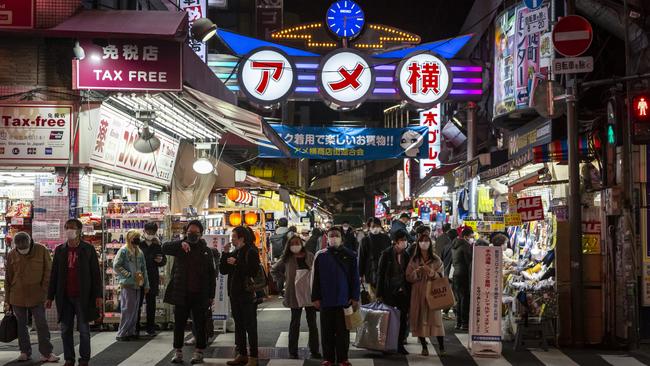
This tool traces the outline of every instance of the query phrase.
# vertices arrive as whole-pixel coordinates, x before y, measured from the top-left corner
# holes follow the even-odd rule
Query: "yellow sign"
[[[472,230],[476,232],[478,228],[478,222],[476,221],[464,221],[464,225],[469,227],[473,229]]]
[[[583,234],[582,239],[582,244],[583,254],[601,254],[600,235],[598,234]]]
[[[514,226],[518,226],[522,225],[522,221],[521,216],[518,212],[513,214],[508,214],[504,215],[505,226],[507,227]]]
[[[497,221],[464,221],[464,225],[470,227],[475,232],[494,232],[505,231],[505,226],[503,222]]]

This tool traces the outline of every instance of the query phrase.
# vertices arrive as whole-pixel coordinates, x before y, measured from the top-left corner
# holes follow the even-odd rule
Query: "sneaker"
[[[51,354],[47,356],[43,355],[41,356],[40,361],[40,362],[45,363],[49,363],[49,362],[53,363],[55,362],[59,362],[60,358],[60,357],[55,355],[51,353]]]
[[[191,362],[191,364],[203,364],[204,362],[204,358],[203,351],[195,350],[192,357]]]
[[[421,355],[424,356],[429,356],[428,346],[427,348],[427,346],[423,346],[422,348]]]
[[[226,362],[227,365],[232,366],[244,365],[248,363],[248,358],[249,357],[238,354],[235,358],[234,360]]]
[[[184,363],[183,358],[183,354],[181,350],[176,350],[175,353],[174,357],[172,358],[171,363],[177,364],[181,364]]]
[[[196,344],[196,340],[195,337],[193,337],[191,338],[183,344],[185,344],[187,346],[194,346]]]
[[[29,354],[25,353],[21,353],[17,360],[17,361],[22,362],[28,361],[31,360],[31,356]]]

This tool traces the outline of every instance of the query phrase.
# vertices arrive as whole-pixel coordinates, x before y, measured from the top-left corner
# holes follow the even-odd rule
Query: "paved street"
[[[453,330],[453,323],[448,322],[446,339],[447,347],[447,355],[441,358],[429,347],[432,356],[426,357],[419,356],[419,345],[411,338],[407,347],[413,354],[406,356],[397,355],[387,356],[378,353],[355,349],[351,350],[351,360],[354,366],[422,366],[429,365],[462,366],[476,365],[481,366],[537,366],[541,365],[556,366],[627,366],[650,365],[650,358],[639,354],[631,354],[592,350],[564,350],[552,349],[547,352],[539,350],[513,352],[511,343],[504,344],[504,357],[500,359],[487,359],[473,358],[463,345],[468,337],[465,333],[455,334]],[[172,337],[171,331],[166,331],[151,339],[121,343],[115,342],[115,332],[103,332],[94,334],[92,340],[92,365],[113,366],[170,365]],[[287,351],[289,312],[282,308],[279,302],[275,301],[261,305],[258,317],[259,327],[261,366],[316,366],[321,363],[316,360],[289,360]],[[234,333],[218,334],[211,343],[207,352],[206,365],[223,365],[234,353]],[[16,341],[12,344],[0,346],[0,365],[16,365],[29,366],[36,363],[20,363],[12,361],[18,356]],[[306,321],[303,321],[303,332],[300,338],[301,356],[308,357]],[[54,332],[53,339],[56,354],[62,354],[62,346],[59,334]],[[191,347],[185,350],[187,365],[191,354]],[[33,335],[34,350],[38,349]]]

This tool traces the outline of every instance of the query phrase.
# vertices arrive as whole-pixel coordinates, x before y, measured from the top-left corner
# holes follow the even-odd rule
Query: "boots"
[[[254,357],[250,357],[248,360],[248,363],[244,366],[258,366],[258,359]]]
[[[230,366],[234,366],[245,365],[249,362],[249,358],[238,353],[234,360],[230,361],[229,360],[226,364]]]

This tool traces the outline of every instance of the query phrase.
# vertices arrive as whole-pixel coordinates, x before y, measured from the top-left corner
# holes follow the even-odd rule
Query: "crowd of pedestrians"
[[[429,355],[428,340],[436,337],[440,355],[445,355],[443,318],[449,318],[449,309],[432,309],[427,302],[428,282],[445,277],[451,279],[456,300],[455,315],[458,330],[468,330],[472,251],[475,233],[469,228],[454,230],[447,223],[432,237],[430,227],[420,222],[408,231],[409,215],[404,214],[393,222],[387,234],[379,218],[371,218],[357,231],[346,220],[340,227],[327,222],[324,227],[298,231],[284,219],[279,219],[278,228],[269,240],[272,265],[268,270],[285,306],[291,310],[288,349],[290,358],[299,359],[298,344],[302,314],[306,317],[309,333],[308,343],[311,359],[322,359],[322,366],[349,365],[350,331],[345,317],[353,309],[358,309],[362,287],[370,299],[399,310],[398,353],[409,354],[404,346],[409,333],[418,338],[422,346],[421,355]],[[128,341],[140,337],[141,307],[146,304],[145,332],[155,337],[156,300],[160,286],[159,267],[165,266],[169,256],[174,259],[163,301],[174,306],[173,363],[184,363],[183,350],[186,324],[191,318],[194,350],[191,359],[192,365],[202,363],[212,325],[211,311],[218,275],[228,275],[227,290],[235,326],[236,355],[227,365],[258,366],[257,308],[264,294],[258,282],[266,283],[265,271],[252,229],[242,226],[233,228],[230,241],[221,252],[208,246],[202,237],[204,229],[200,220],[187,223],[182,239],[161,244],[156,223],[148,223],[142,231],[128,230],[125,244],[117,253],[113,261],[113,269],[120,288],[121,320],[117,334],[117,341]],[[41,362],[59,362],[59,357],[54,354],[44,310],[55,302],[63,340],[65,365],[72,366],[77,362],[73,337],[75,318],[79,335],[79,366],[88,365],[90,360],[90,323],[101,317],[103,291],[99,261],[94,247],[81,239],[82,223],[72,218],[65,225],[67,241],[55,249],[52,261],[47,249],[33,241],[27,233],[16,233],[7,261],[5,311],[12,311],[18,320],[19,362],[33,359],[28,330],[28,317],[32,317],[38,336],[38,347]],[[495,237],[495,241],[504,241],[504,235]],[[320,312],[320,333],[317,321]]]

